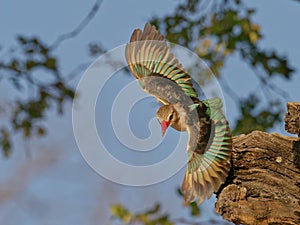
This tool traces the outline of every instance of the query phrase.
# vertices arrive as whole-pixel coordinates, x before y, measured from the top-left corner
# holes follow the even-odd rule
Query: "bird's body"
[[[219,189],[220,185],[224,182],[230,169],[231,145],[231,136],[229,127],[226,119],[222,112],[222,103],[220,99],[216,98],[200,101],[196,92],[192,85],[190,76],[187,74],[177,60],[170,51],[164,38],[154,27],[147,23],[143,31],[138,29],[134,31],[131,37],[130,42],[126,47],[126,59],[131,71],[138,80],[143,89],[163,104],[158,110],[156,115],[162,127],[163,135],[168,126],[180,131],[187,131],[189,135],[187,147],[188,165],[182,186],[182,190],[184,193],[185,202],[190,202],[197,199],[199,205],[206,197],[208,198]]]

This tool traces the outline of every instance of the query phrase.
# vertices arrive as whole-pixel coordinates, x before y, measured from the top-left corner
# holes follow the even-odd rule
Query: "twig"
[[[179,218],[172,221],[176,222],[174,223],[178,223],[192,225],[198,225],[200,224],[192,221],[190,221],[184,218]]]
[[[58,37],[50,47],[50,49],[54,49],[58,47],[62,42],[68,39],[74,38],[77,35],[82,31],[95,16],[99,9],[103,1],[104,0],[96,0],[96,1],[92,8],[89,12],[87,16],[78,24],[76,28],[71,31],[67,33],[65,33],[59,36]]]
[[[224,77],[224,76],[220,79],[224,90],[226,91],[224,92],[227,92],[230,97],[238,104],[240,104],[241,100],[238,94],[231,88],[227,82],[227,81]]]
[[[64,79],[64,82],[67,83],[71,82],[74,78],[75,79],[78,74],[84,70],[85,70],[89,67],[87,66],[90,66],[92,62],[84,62],[86,63],[82,63],[76,67],[67,75],[66,74],[66,79]]]
[[[189,220],[185,218],[176,218],[178,219],[174,219],[173,222],[180,224],[194,225],[209,224],[218,224],[229,225],[230,223],[226,221],[212,219],[205,221],[197,222]]]
[[[270,79],[268,80],[262,76],[261,76],[257,70],[258,69],[254,69],[255,74],[259,80],[263,87],[267,87],[268,88],[272,91],[286,100],[291,100],[291,98],[288,93],[289,92],[287,92],[276,85],[272,83]]]

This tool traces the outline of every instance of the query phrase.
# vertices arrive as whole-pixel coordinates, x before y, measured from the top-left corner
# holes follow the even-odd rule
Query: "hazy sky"
[[[152,206],[154,202],[162,201],[164,211],[172,211],[174,217],[186,216],[188,212],[182,206],[174,188],[180,186],[184,173],[183,169],[169,179],[161,183],[145,187],[129,187],[110,182],[97,174],[83,159],[76,144],[72,129],[71,104],[66,104],[66,112],[62,118],[52,111],[47,114],[48,135],[44,138],[25,141],[18,137],[15,150],[9,159],[0,159],[0,224],[17,225],[60,224],[101,224],[109,218],[109,205],[120,202],[138,212]],[[88,61],[87,44],[92,41],[101,42],[106,49],[112,49],[127,43],[133,30],[142,27],[153,15],[164,15],[172,11],[178,2],[174,0],[158,1],[144,1],[132,0],[126,1],[104,0],[99,11],[93,20],[77,37],[62,44],[56,53],[60,58],[60,66],[66,74],[81,63]],[[73,1],[69,4],[65,1],[43,1],[31,0],[25,1],[5,0],[0,6],[0,46],[4,49],[15,44],[16,34],[37,35],[46,43],[52,43],[58,35],[71,30],[80,22],[93,5],[95,1]],[[296,70],[300,64],[300,49],[299,45],[300,31],[297,27],[297,21],[300,21],[300,4],[293,0],[263,1],[255,0],[250,4],[258,10],[254,20],[261,25],[264,37],[260,47],[267,48],[275,48],[279,53],[287,56]],[[119,70],[111,79],[98,98],[96,108],[96,121],[98,131],[105,145],[110,147],[110,153],[119,159],[137,165],[159,161],[171,153],[175,141],[181,136],[177,132],[169,130],[163,142],[156,150],[145,153],[131,150],[118,141],[113,132],[109,118],[109,110],[115,97],[121,89],[135,79]],[[234,90],[242,96],[259,89],[258,83],[248,66],[240,61],[237,56],[228,61],[222,74]],[[155,115],[158,105],[153,98],[146,98],[139,102],[131,113],[130,125],[134,134],[141,139],[151,136],[150,132],[156,129],[160,133],[159,126],[155,123],[148,128],[148,123]],[[300,73],[297,69],[291,81],[287,82],[281,78],[275,78],[274,83],[288,91],[293,101],[300,101]],[[225,93],[226,111],[229,122],[233,123],[238,113],[233,101]],[[14,93],[6,83],[0,82],[0,102],[10,101]],[[203,204],[203,213],[200,220],[205,221],[213,216],[213,203],[215,199],[213,198]],[[82,73],[69,82],[75,87],[82,76]],[[273,130],[285,134],[282,124]],[[32,158],[25,157],[25,150],[31,152]],[[123,177],[125,171],[114,171]]]

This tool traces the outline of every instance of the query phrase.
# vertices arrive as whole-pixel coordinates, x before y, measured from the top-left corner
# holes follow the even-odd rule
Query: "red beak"
[[[163,120],[161,123],[162,132],[162,136],[164,136],[165,133],[167,128],[168,128],[169,124],[169,122]]]

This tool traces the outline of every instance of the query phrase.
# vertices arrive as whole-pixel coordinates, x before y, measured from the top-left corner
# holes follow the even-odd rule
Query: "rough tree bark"
[[[232,169],[225,185],[218,195],[218,200],[215,206],[215,210],[227,220],[239,224],[249,225],[256,224],[281,224],[300,224],[300,138],[283,136],[275,133],[270,134],[258,131],[255,131],[247,135],[241,135],[234,138],[233,143]],[[300,103],[287,103],[288,112],[285,118],[286,130],[294,134],[300,135]]]

